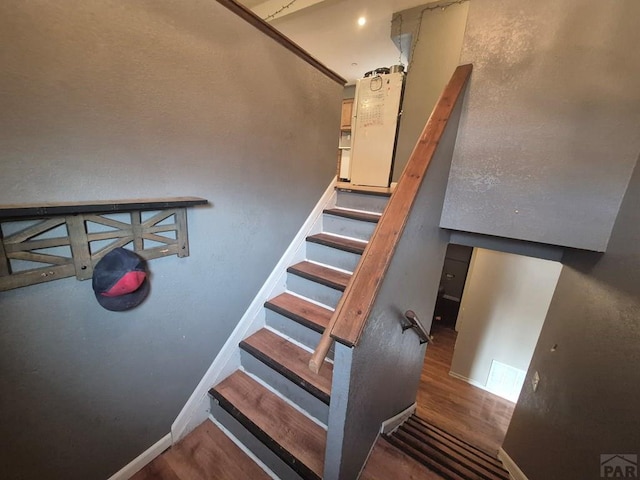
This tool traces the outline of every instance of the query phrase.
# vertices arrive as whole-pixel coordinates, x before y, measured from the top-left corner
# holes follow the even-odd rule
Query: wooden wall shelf
[[[86,213],[116,213],[137,210],[143,211],[148,210],[158,210],[170,208],[190,207],[209,203],[206,199],[195,197],[173,197],[167,198],[95,201],[60,203],[20,204],[0,206],[0,220],[11,218],[18,218]]]
[[[0,291],[13,289],[75,275],[78,280],[92,279],[94,265],[107,253],[116,248],[132,244],[135,252],[147,260],[170,255],[185,257],[189,255],[186,208],[209,203],[206,199],[194,197],[164,198],[89,202],[26,204],[0,206]],[[116,219],[108,216],[114,214],[129,214],[125,217]],[[15,268],[20,261],[28,268]],[[145,219],[142,212],[148,212]]]

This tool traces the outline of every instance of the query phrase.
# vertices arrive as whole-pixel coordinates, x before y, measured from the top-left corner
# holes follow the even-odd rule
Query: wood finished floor
[[[230,440],[226,435],[211,422],[207,421],[198,427],[190,434],[181,441],[163,453],[131,478],[131,480],[238,480],[243,479],[270,480],[269,476]]]
[[[515,405],[512,403],[449,375],[456,336],[456,331],[436,324],[431,331],[435,341],[427,349],[417,401],[417,415],[434,425],[466,441],[494,456],[502,443]],[[208,478],[227,479],[256,478],[268,478],[265,474],[210,422],[206,422],[180,443],[168,450],[131,479],[134,480],[203,480]],[[423,480],[436,480],[441,478],[384,440],[379,439],[361,478],[368,480],[386,480],[392,478]]]
[[[427,349],[417,400],[417,415],[438,427],[456,436],[489,453],[494,455],[502,444],[512,415],[515,404],[449,375],[457,333],[452,329],[439,326],[434,322],[431,332],[435,340]]]
[[[360,480],[389,480],[393,479],[402,480],[443,480],[443,477],[429,470],[423,465],[411,457],[389,443],[381,437],[377,441],[366,464],[360,477]]]

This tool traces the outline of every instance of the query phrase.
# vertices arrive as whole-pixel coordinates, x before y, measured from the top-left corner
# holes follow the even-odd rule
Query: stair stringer
[[[336,181],[335,176],[324,193],[245,312],[231,334],[178,415],[171,427],[171,438],[172,444],[176,443],[203,422],[209,418],[211,408],[208,390],[215,385],[239,368],[241,364],[240,350],[238,346],[241,341],[265,326],[265,315],[264,302],[286,290],[287,268],[293,264],[302,261],[306,258],[306,236],[322,232],[323,210],[335,207],[337,194],[335,189]]]

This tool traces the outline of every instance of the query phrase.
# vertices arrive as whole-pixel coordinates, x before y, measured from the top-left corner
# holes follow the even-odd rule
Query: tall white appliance
[[[396,73],[380,74],[373,75],[357,80],[353,111],[352,126],[350,178],[352,184],[366,186],[389,187],[396,143],[399,117],[405,76],[401,71]]]

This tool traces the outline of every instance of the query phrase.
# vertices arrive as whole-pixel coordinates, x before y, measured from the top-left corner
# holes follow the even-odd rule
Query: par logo
[[[600,476],[603,478],[611,478],[638,479],[637,454],[602,454],[600,457]]]

